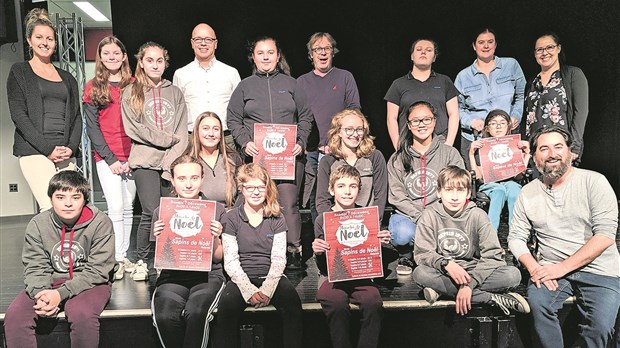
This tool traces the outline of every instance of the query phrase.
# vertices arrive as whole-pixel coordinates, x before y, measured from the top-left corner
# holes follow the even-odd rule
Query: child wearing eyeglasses
[[[454,148],[444,143],[440,137],[434,135],[436,115],[433,105],[425,101],[417,101],[409,107],[407,115],[407,128],[401,132],[397,152],[392,155],[387,164],[389,188],[388,197],[390,203],[395,207],[396,211],[390,218],[388,228],[392,235],[392,244],[397,250],[400,256],[396,269],[397,275],[410,275],[414,266],[412,259],[413,247],[417,222],[424,209],[437,200],[436,180],[440,170],[450,165],[455,165],[464,169],[464,162],[458,151]]]
[[[239,318],[246,307],[250,305],[259,308],[271,305],[275,306],[281,319],[283,347],[302,347],[302,312],[301,301],[295,288],[283,274],[286,265],[287,235],[287,226],[278,201],[278,189],[263,166],[253,163],[240,166],[237,175],[237,186],[245,198],[244,205],[234,208],[225,214],[222,220],[224,227],[222,238],[224,257],[224,267],[232,281],[226,285],[218,306],[216,334],[214,338],[214,347],[239,347]]]
[[[381,221],[385,207],[387,198],[387,172],[385,159],[382,153],[376,149],[373,141],[374,137],[370,135],[368,120],[358,109],[346,109],[333,116],[328,134],[328,146],[329,152],[320,160],[317,177],[316,208],[319,216],[324,212],[330,211],[334,204],[333,197],[329,192],[329,182],[330,174],[341,165],[348,164],[356,168],[360,173],[360,187],[356,202],[359,207],[378,206]]]
[[[515,181],[515,177],[498,182],[483,183],[479,188],[479,191],[484,192],[490,199],[488,215],[493,228],[497,231],[499,227],[501,213],[505,204],[508,204],[509,222],[512,219],[513,209],[521,187],[519,183]],[[489,112],[485,119],[482,137],[499,137],[508,135],[510,131],[511,119],[507,112],[500,109],[496,109]],[[475,140],[471,145],[469,152],[469,157],[472,169],[474,170],[477,178],[482,178],[482,170],[479,157],[477,151],[485,145],[479,140]],[[529,147],[523,147],[524,152],[523,156],[524,162],[527,164],[530,158]]]

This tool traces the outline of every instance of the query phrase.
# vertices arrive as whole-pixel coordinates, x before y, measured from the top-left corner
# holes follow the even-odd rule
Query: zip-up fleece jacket
[[[106,214],[89,204],[83,208],[81,216],[73,227],[65,226],[52,209],[36,215],[27,225],[22,255],[22,260],[25,268],[24,273],[26,289],[32,299],[39,291],[55,288],[60,294],[61,300],[65,300],[97,285],[106,284],[112,280],[115,264],[114,252],[115,248],[114,233],[111,221]]]
[[[394,153],[390,158],[387,165],[388,177],[388,201],[396,208],[396,212],[410,217],[414,222],[418,220],[424,208],[437,200],[437,178],[440,170],[450,165],[455,165],[461,168],[465,168],[463,160],[458,151],[454,148],[445,144],[437,137],[433,137],[432,142],[426,153],[421,154],[410,145],[405,149],[414,157],[410,167],[414,170],[410,172],[405,172],[400,153]]]
[[[163,80],[159,86],[150,88],[144,91],[145,97],[144,106],[141,114],[136,114],[131,105],[131,92],[135,85],[130,85],[123,91],[122,104],[123,125],[127,134],[132,140],[131,152],[128,161],[131,168],[139,168],[163,170],[165,178],[169,178],[168,173],[171,163],[185,151],[188,143],[187,120],[186,104],[181,90],[169,81]]]
[[[419,265],[425,265],[442,271],[440,265],[442,260],[447,258],[452,260],[465,269],[470,275],[472,279],[470,285],[472,289],[483,283],[488,276],[497,268],[506,264],[502,257],[502,250],[496,232],[491,225],[486,213],[472,202],[467,202],[465,207],[453,216],[449,215],[441,202],[436,202],[423,212],[417,223],[414,251],[415,262]]]
[[[242,80],[232,94],[227,108],[227,124],[236,142],[243,149],[249,142],[253,141],[254,123],[261,123],[297,125],[297,142],[305,150],[314,119],[311,109],[303,90],[295,79],[277,71],[270,73],[256,73]]]

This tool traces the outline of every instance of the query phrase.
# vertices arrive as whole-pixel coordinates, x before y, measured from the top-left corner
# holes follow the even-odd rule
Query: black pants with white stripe
[[[154,293],[151,306],[154,322],[162,345],[167,348],[174,347],[206,347],[209,339],[209,323],[213,317],[212,311],[216,308],[225,284],[222,272],[209,272],[207,281],[195,284],[179,284],[170,282],[158,285]]]

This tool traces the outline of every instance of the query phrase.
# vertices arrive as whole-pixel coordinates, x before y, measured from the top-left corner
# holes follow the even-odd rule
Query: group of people
[[[533,313],[535,332],[543,347],[563,344],[557,313],[568,296],[577,295],[577,305],[585,315],[580,338],[588,346],[603,346],[611,337],[620,300],[620,263],[615,241],[618,213],[616,195],[603,175],[573,167],[581,159],[587,108],[587,82],[580,69],[564,65],[559,37],[551,33],[538,37],[533,53],[542,70],[528,86],[516,59],[495,57],[496,39],[492,29],[480,30],[471,44],[477,59],[454,80],[431,70],[438,53],[437,42],[420,38],[411,47],[412,70],[394,82],[386,94],[388,132],[396,151],[388,160],[375,148],[368,121],[361,111],[358,88],[351,72],[333,67],[337,41],[327,32],[312,34],[306,46],[314,69],[294,80],[277,39],[259,36],[248,48],[254,74],[242,80],[237,70],[215,59],[218,40],[214,30],[206,23],[195,26],[190,41],[196,59],[175,72],[172,83],[162,78],[170,57],[165,47],[149,41],[138,49],[133,77],[124,44],[114,36],[103,38],[97,49],[95,77],[85,87],[82,102],[99,178],[108,206],[107,217],[89,202],[88,182],[73,170],[82,132],[76,79],[50,62],[55,48],[55,29],[44,10],[35,9],[27,16],[26,37],[33,55],[29,61],[13,65],[7,83],[10,111],[16,126],[14,152],[42,211],[27,226],[23,257],[26,288],[10,306],[4,320],[8,347],[36,346],[34,331],[38,317],[53,317],[63,309],[71,326],[73,346],[97,346],[98,317],[110,297],[112,281],[128,272],[133,280],[145,280],[155,273],[149,255],[166,222],[159,219],[160,196],[217,201],[215,218],[205,226],[214,237],[211,272],[160,270],[152,303],[153,321],[163,346],[206,346],[213,309],[218,309],[213,346],[237,346],[239,317],[245,307],[274,305],[281,315],[284,347],[302,347],[302,309],[298,293],[282,272],[302,268],[300,200],[311,209],[316,239],[312,244],[321,276],[326,276],[323,213],[377,205],[381,221],[387,202],[395,208],[385,231],[378,232],[381,243],[399,251],[397,274],[411,276],[431,304],[441,296],[456,298],[456,313],[465,315],[474,303],[488,303],[508,312]],[[381,297],[373,281],[320,282],[316,295],[325,312],[334,346],[349,347],[349,301],[363,309],[358,346],[377,347],[383,314]],[[525,164],[532,159],[538,178],[523,188],[513,179],[481,185],[491,200],[488,215],[469,200],[473,189],[470,169],[480,178],[480,138],[506,135],[521,130],[524,140],[519,143]],[[251,160],[259,151],[252,132],[256,122],[297,125],[295,180],[272,180],[266,169]],[[516,258],[531,273],[527,299],[510,291],[522,281],[519,269],[505,264],[497,235],[501,211],[507,201],[510,227],[509,245]],[[137,235],[137,260],[128,259],[134,199],[137,193],[142,209]],[[539,246],[534,256],[527,247],[531,229]],[[461,149],[455,149],[460,124]]]

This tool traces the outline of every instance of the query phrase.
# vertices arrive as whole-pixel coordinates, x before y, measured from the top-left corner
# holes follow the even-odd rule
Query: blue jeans
[[[509,223],[511,222],[514,206],[521,188],[521,185],[511,180],[507,181],[495,183],[488,183],[481,185],[479,191],[484,192],[489,197],[490,201],[488,215],[494,229],[497,231],[499,227],[501,213],[506,201],[508,205]]]
[[[390,216],[388,228],[392,236],[391,243],[395,246],[412,246],[415,238],[416,225],[410,217],[396,213],[395,213]]]
[[[584,272],[575,272],[558,281],[558,289],[550,292],[544,285],[538,288],[531,282],[528,287],[528,300],[533,318],[534,330],[540,342],[543,347],[563,347],[564,345],[558,314],[559,309],[563,307],[564,301],[571,296],[576,296],[576,305],[583,318],[579,328],[579,337],[574,346],[585,347],[606,347],[608,341],[612,338],[617,314],[620,303],[620,278],[605,276]]]

